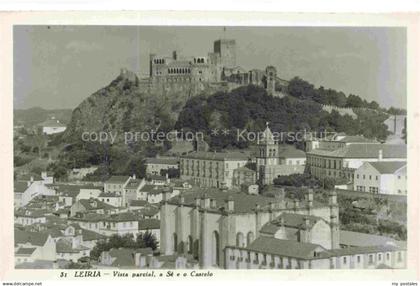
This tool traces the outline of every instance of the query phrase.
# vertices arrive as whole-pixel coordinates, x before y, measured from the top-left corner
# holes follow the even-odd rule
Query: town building
[[[70,213],[72,217],[76,215],[78,213],[85,213],[87,212],[100,214],[104,214],[110,211],[111,210],[117,208],[109,204],[102,201],[98,199],[94,199],[90,198],[92,199],[85,199],[77,200],[70,208]]]
[[[130,206],[129,205],[132,200],[134,200],[141,199],[140,192],[140,191],[146,184],[146,180],[144,179],[138,179],[134,176],[132,176],[124,186],[122,193],[121,192],[122,198],[122,203],[124,207]]]
[[[349,182],[353,182],[354,178],[354,172],[365,162],[384,161],[382,162],[393,161],[406,161],[407,153],[407,149],[406,145],[394,145],[369,142],[353,142],[349,143],[345,142],[340,142],[330,141],[328,142],[320,142],[320,146],[313,149],[307,152],[307,169],[310,174],[319,179],[330,178],[341,178],[345,179]]]
[[[55,117],[53,117],[40,124],[42,131],[43,134],[50,135],[64,132],[66,129],[66,125],[61,123],[59,120],[55,119]]]
[[[385,268],[402,269],[406,267],[406,248],[403,248],[390,245],[381,245],[362,247],[351,247],[339,249],[326,249],[318,244],[297,242],[293,240],[288,240],[262,236],[246,247],[228,246],[226,249],[225,264],[227,269],[376,269]]]
[[[111,176],[104,184],[104,191],[107,192],[113,192],[123,194],[124,187],[128,182],[130,179],[130,177],[128,176]]]
[[[235,169],[233,172],[233,186],[241,187],[243,185],[250,185],[255,184],[256,180],[256,171],[253,170],[245,166],[244,167],[240,167]]]
[[[23,207],[27,205],[31,200],[40,195],[51,196],[55,195],[55,190],[48,188],[46,184],[43,180],[34,180],[32,176],[29,181],[14,181],[14,203],[15,207]]]
[[[179,164],[179,160],[177,158],[171,157],[159,157],[155,158],[146,158],[146,164],[145,162],[146,168],[146,174],[155,175],[161,175],[161,171],[164,170],[174,169],[178,169]]]
[[[235,193],[212,189],[202,189],[201,191],[184,193],[171,199],[167,195],[161,208],[161,252],[165,255],[172,255],[176,253],[186,253],[190,254],[199,261],[202,268],[225,267],[225,247],[238,245],[247,246],[258,238],[264,236],[262,229],[264,225],[285,213],[300,215],[316,216],[328,225],[329,232],[319,234],[317,240],[329,248],[339,248],[338,217],[338,209],[335,192],[331,194],[329,205],[323,205],[313,200],[313,194],[309,190],[306,202],[292,201],[281,198],[275,198],[256,195],[249,195],[241,192]],[[324,229],[322,223],[314,228]]]
[[[273,184],[273,180],[279,176],[285,176],[293,174],[302,174],[305,170],[305,165],[306,157],[304,152],[295,148],[294,146],[283,145],[279,145],[276,136],[274,136],[267,123],[266,129],[261,133],[257,145],[258,150],[256,158],[257,180],[266,185]]]
[[[102,192],[98,197],[99,200],[103,202],[111,205],[115,207],[122,207],[123,205],[122,197],[119,193],[107,192]]]
[[[356,191],[367,192],[376,194],[399,195],[407,195],[407,162],[403,161],[381,161],[377,162],[365,162],[355,171],[354,178],[354,190]]]
[[[16,229],[14,230],[15,248],[15,265],[26,262],[33,262],[37,260],[43,260],[52,261],[56,260],[56,245],[52,237],[48,233],[40,232],[32,232]]]
[[[238,151],[228,151],[224,152],[194,152],[181,156],[180,161],[180,171],[181,179],[188,180],[192,180],[197,184],[201,186],[222,188],[224,187],[231,188],[234,182],[234,170],[238,168],[243,167],[249,162],[249,155]]]

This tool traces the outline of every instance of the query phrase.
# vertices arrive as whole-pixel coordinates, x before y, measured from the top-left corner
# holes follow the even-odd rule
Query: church
[[[278,144],[278,139],[273,134],[269,127],[268,121],[266,124],[266,128],[260,135],[257,144],[256,167],[258,181],[265,185],[269,185],[273,184],[273,180],[279,176],[285,176],[293,174],[301,174],[305,171],[306,157],[305,152],[297,149],[290,145],[283,144],[283,145]]]

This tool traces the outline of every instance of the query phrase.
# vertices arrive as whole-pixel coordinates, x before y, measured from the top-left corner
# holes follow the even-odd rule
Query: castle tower
[[[236,41],[232,39],[219,39],[221,40],[216,40],[214,43],[214,53],[219,54],[220,58],[220,63],[222,67],[235,67],[236,65]]]
[[[276,77],[277,75],[276,68],[272,66],[268,66],[266,69],[266,83],[265,87],[269,95],[274,95],[275,93]]]
[[[260,137],[257,143],[258,148],[257,161],[257,179],[265,184],[269,184],[271,180],[271,176],[269,176],[269,171],[270,166],[279,165],[278,152],[278,146],[277,141],[274,136],[269,127],[268,121],[266,124],[266,128]]]

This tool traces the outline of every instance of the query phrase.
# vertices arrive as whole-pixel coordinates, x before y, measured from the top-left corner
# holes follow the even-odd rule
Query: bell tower
[[[258,148],[256,160],[257,166],[257,179],[261,180],[262,182],[266,181],[266,174],[268,166],[279,165],[278,148],[278,143],[274,136],[269,127],[269,123],[266,121],[266,129],[258,136],[258,140],[257,144]]]

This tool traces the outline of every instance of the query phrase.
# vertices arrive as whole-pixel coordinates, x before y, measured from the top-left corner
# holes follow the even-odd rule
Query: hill
[[[286,132],[301,132],[305,131],[318,132],[328,131],[335,132],[344,132],[350,135],[361,134],[369,138],[384,140],[388,134],[387,128],[383,122],[387,117],[385,113],[357,110],[357,117],[353,117],[347,114],[342,115],[336,111],[328,112],[322,109],[322,105],[309,98],[300,99],[293,96],[288,96],[281,98],[269,96],[264,89],[254,86],[245,86],[229,92],[219,92],[210,97],[199,96],[189,100],[180,114],[175,127],[204,132],[207,139],[213,149],[219,149],[233,147],[245,148],[249,145],[245,142],[236,140],[238,132],[230,132],[229,136],[222,134],[214,134],[213,129],[222,130],[226,129],[241,130],[245,129],[252,132],[259,132],[265,129],[265,122],[270,122],[271,129],[276,132],[283,132],[285,141],[296,143],[299,139],[290,137]]]
[[[30,128],[43,122],[52,117],[54,117],[58,120],[64,124],[70,122],[72,111],[71,109],[59,109],[49,110],[38,107],[35,107],[27,109],[18,109],[14,110],[14,124],[21,124],[28,128]]]
[[[155,129],[164,132],[171,131],[190,93],[179,90],[168,90],[148,88],[143,85],[134,73],[125,70],[107,86],[87,97],[78,107],[73,110],[70,122],[59,141],[68,144],[60,156],[60,164],[69,167],[82,167],[92,165],[100,165],[98,172],[106,176],[110,174],[130,174],[135,173],[139,176],[144,175],[144,167],[141,161],[147,156],[153,156],[170,148],[169,144],[164,145],[158,144],[152,140],[139,140],[125,144],[125,132],[132,134],[136,132],[150,132]],[[115,141],[102,142],[81,140],[85,132],[99,134],[100,132],[115,135]]]
[[[269,96],[263,88],[254,86],[245,86],[229,91],[217,91],[211,88],[206,88],[198,95],[194,96],[182,90],[157,90],[145,88],[134,73],[125,71],[108,85],[88,97],[74,110],[66,131],[56,140],[57,144],[67,143],[65,149],[61,152],[59,164],[64,167],[82,167],[92,165],[101,165],[96,174],[106,177],[110,174],[130,174],[135,173],[139,176],[144,175],[143,158],[167,151],[171,146],[170,141],[160,145],[151,140],[124,143],[124,132],[143,132],[157,129],[164,132],[175,129],[197,131],[203,132],[212,149],[217,150],[230,147],[247,148],[249,142],[237,141],[235,129],[262,132],[268,120],[273,131],[282,132],[311,131],[330,131],[345,132],[349,134],[362,134],[370,138],[385,139],[388,133],[383,122],[386,118],[383,112],[373,112],[358,110],[356,119],[347,114],[342,115],[334,110],[328,112],[323,110],[323,103],[317,102],[306,95],[300,97],[295,94],[281,98]],[[116,135],[115,142],[88,142],[81,139],[84,132],[111,132]],[[231,134],[212,134],[213,129],[229,129]],[[285,137],[285,141],[295,144],[297,140]]]

